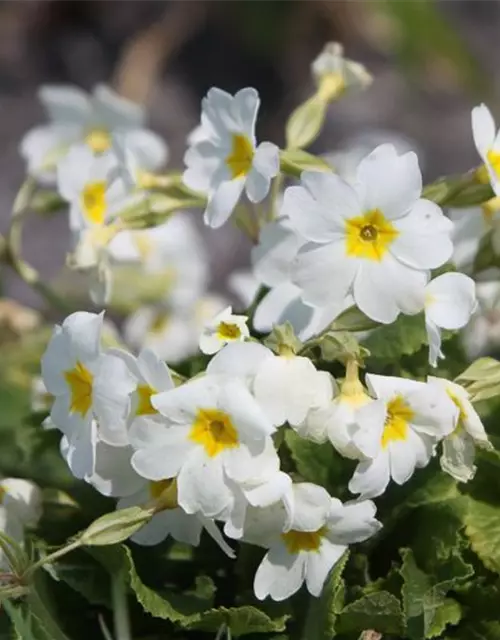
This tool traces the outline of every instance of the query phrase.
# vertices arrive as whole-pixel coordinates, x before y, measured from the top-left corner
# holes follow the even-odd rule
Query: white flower
[[[224,477],[237,481],[257,474],[266,442],[274,428],[242,382],[223,376],[210,375],[187,383],[173,390],[158,394],[151,398],[152,405],[167,419],[171,426],[162,426],[144,419],[130,430],[131,445],[137,450],[131,461],[137,472],[147,479],[156,480],[178,476],[179,503],[187,513],[201,512],[208,517],[215,517],[227,508],[231,501],[231,494]]]
[[[205,223],[212,228],[220,227],[228,220],[244,189],[251,202],[261,202],[268,193],[271,179],[277,175],[279,170],[279,162],[278,147],[268,142],[264,142],[257,146],[255,138],[255,125],[260,101],[257,91],[251,88],[242,89],[234,96],[216,88],[211,88],[202,103],[201,123],[206,137],[193,144],[186,153],[184,159],[187,168],[182,179],[188,187],[196,191],[208,193],[208,202],[204,217]]]
[[[174,389],[174,384],[167,366],[152,349],[143,348],[137,357],[121,349],[109,349],[107,353],[121,359],[127,368],[135,383],[135,387],[130,394],[131,399],[129,417],[129,423],[132,424],[135,420],[146,416],[152,419],[160,419],[159,413],[151,403],[151,396]]]
[[[94,463],[92,471],[84,479],[103,495],[110,497],[124,497],[137,493],[144,485],[144,479],[136,473],[131,464],[131,458],[134,452],[130,445],[116,446],[110,445],[97,438],[94,449]],[[61,445],[63,457],[67,457],[67,443]]]
[[[283,506],[277,504],[265,509],[248,508],[244,526],[244,540],[269,549],[257,570],[254,581],[255,596],[261,600],[268,596],[277,601],[285,600],[298,591],[304,581],[311,595],[318,597],[330,571],[340,559],[350,544],[363,541],[377,532],[382,525],[375,519],[375,505],[371,502],[356,502],[343,504],[338,500],[329,496],[324,488],[308,483],[293,484],[292,521]]]
[[[177,482],[174,478],[155,481],[143,481],[142,487],[135,493],[118,501],[117,510],[137,505],[141,506],[157,502],[157,509],[151,520],[138,531],[129,538],[140,545],[151,546],[158,544],[170,536],[176,541],[195,546],[199,546],[202,529],[206,530],[219,546],[229,557],[234,558],[235,554],[226,542],[214,521],[199,514],[188,514],[179,506],[177,498]]]
[[[342,456],[353,459],[360,459],[364,457],[354,442],[354,435],[359,428],[357,418],[358,411],[374,400],[366,392],[358,377],[358,369],[356,363],[352,361],[347,363],[346,376],[339,389],[334,382],[332,396],[325,405],[310,410],[304,422],[294,429],[303,437],[321,443],[329,440],[335,448]]]
[[[453,226],[436,204],[421,198],[422,180],[415,153],[398,156],[392,145],[381,145],[361,162],[357,171],[357,182],[351,185],[334,174],[319,172],[302,172],[302,186],[290,187],[286,190],[282,212],[289,215],[294,228],[310,242],[300,249],[296,261],[293,280],[301,288],[303,301],[315,307],[342,304],[348,294],[352,294],[356,304],[368,317],[383,323],[392,323],[400,312],[415,313],[415,293],[420,295],[428,279],[428,270],[439,267],[449,259],[453,250],[450,235]]]
[[[42,495],[40,489],[33,483],[27,480],[15,478],[5,478],[0,481],[0,531],[6,534],[16,542],[23,545],[25,527],[32,527],[36,525],[42,513]],[[4,571],[12,570],[7,557],[2,549],[0,551],[0,568]]]
[[[249,330],[247,326],[247,316],[241,315],[234,315],[230,306],[219,313],[206,324],[200,337],[199,344],[200,350],[206,354],[213,354],[217,352],[224,346],[232,342],[243,341],[249,337]]]
[[[308,358],[296,355],[287,348],[283,349],[283,355],[276,355],[259,343],[236,343],[227,346],[214,357],[207,368],[207,373],[211,375],[222,375],[241,378],[246,381],[255,398],[275,426],[288,422],[292,425],[301,425],[310,410],[325,405],[332,396],[332,383],[330,374],[317,370]]]
[[[496,349],[500,344],[500,282],[496,281],[488,282],[480,282],[476,283],[476,291],[478,302],[478,310],[473,316],[463,332],[463,344],[469,360],[472,360],[482,355],[488,354],[492,349]],[[493,275],[498,278],[497,269]]]
[[[498,196],[500,193],[500,137],[497,132],[494,120],[490,111],[486,105],[482,104],[472,109],[472,129],[474,141],[477,150],[487,169],[492,188]]]
[[[150,348],[161,358],[172,364],[179,362],[197,353],[200,333],[205,323],[227,305],[227,301],[219,296],[205,295],[199,299],[194,305],[185,307],[181,305],[179,309],[162,306],[149,306],[140,308],[126,319],[124,327],[124,335],[127,342],[136,349],[140,349],[145,346]]]
[[[384,492],[391,478],[399,485],[404,484],[412,475],[415,469],[426,466],[434,452],[437,441],[450,434],[454,429],[458,411],[448,394],[432,385],[401,378],[367,374],[366,381],[369,390],[376,400],[358,411],[357,418],[360,429],[354,434],[354,442],[359,449],[368,459],[359,463],[349,484],[350,492],[361,494],[362,498],[379,496]]]
[[[253,325],[260,332],[270,332],[273,326],[290,322],[297,336],[302,340],[307,339],[327,326],[345,306],[344,301],[339,305],[317,308],[313,308],[302,301],[300,288],[292,282],[292,271],[293,261],[298,251],[306,243],[291,227],[290,220],[283,218],[262,228],[258,243],[252,250],[253,273],[258,281],[271,289],[258,304],[253,317]]]
[[[38,376],[33,378],[31,388],[31,408],[33,412],[42,412],[49,411],[52,405],[53,399],[52,395],[47,390],[42,378]]]
[[[480,418],[470,401],[467,391],[459,385],[443,378],[429,377],[427,382],[446,392],[458,408],[457,424],[453,432],[444,439],[442,453],[440,461],[442,469],[459,482],[467,482],[474,477],[476,470],[474,463],[476,446],[485,449],[493,449]]]
[[[429,363],[436,368],[438,358],[444,358],[441,348],[441,329],[455,330],[465,327],[477,306],[474,281],[466,275],[459,273],[445,273],[431,281],[425,288],[425,320],[429,345]]]
[[[325,45],[323,50],[317,58],[312,62],[312,72],[318,85],[320,94],[327,100],[332,100],[346,90],[354,88],[364,89],[370,85],[372,81],[372,77],[363,65],[350,60],[344,57],[342,44],[334,42],[330,42]]]
[[[91,96],[76,87],[68,86],[42,86],[39,92],[39,97],[49,117],[49,124],[36,127],[25,135],[20,146],[20,152],[28,164],[28,172],[44,182],[52,182],[55,177],[55,168],[57,161],[63,158],[73,144],[85,143],[93,153],[98,154],[110,151],[114,134],[126,135],[126,146],[144,165],[146,169],[155,169],[165,162],[167,155],[166,145],[154,134],[144,128],[145,113],[142,107],[123,98],[104,85],[97,85]]]
[[[101,352],[100,344],[103,316],[85,312],[76,312],[67,317],[61,326],[56,325],[50,341],[42,358],[42,376],[47,389],[54,397],[51,413],[52,421],[68,439],[70,467],[78,478],[92,473],[94,461],[94,450],[97,436],[94,418],[98,424],[99,438],[110,444],[127,444],[126,426],[129,408],[129,394],[134,388],[134,382],[122,360]]]
[[[126,230],[118,233],[110,242],[109,252],[115,262],[139,263],[146,273],[161,276],[165,283],[162,298],[175,308],[183,308],[194,304],[206,289],[208,277],[208,256],[193,220],[188,214],[184,212],[173,216],[165,223],[154,228],[135,231]]]

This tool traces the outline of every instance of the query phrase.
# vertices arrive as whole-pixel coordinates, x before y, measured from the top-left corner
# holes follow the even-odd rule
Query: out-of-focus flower
[[[211,88],[202,103],[201,127],[204,131],[195,137],[195,141],[186,153],[184,158],[187,168],[184,173],[183,180],[188,187],[196,191],[208,194],[208,202],[204,217],[205,223],[212,228],[220,227],[229,219],[244,189],[251,202],[261,202],[268,193],[271,179],[276,176],[279,170],[279,150],[274,144],[264,142],[257,146],[255,138],[255,126],[260,100],[257,91],[252,88],[243,89],[233,96],[216,88]]]
[[[476,293],[478,302],[478,306],[476,312],[472,317],[462,333],[462,339],[465,350],[469,359],[471,360],[482,355],[486,355],[500,347],[500,282],[494,280],[486,282],[476,282]],[[499,270],[494,270],[491,275],[494,277],[500,275]]]
[[[324,99],[329,101],[334,99],[346,90],[355,89],[363,89],[369,86],[372,82],[372,76],[363,65],[348,59],[344,57],[344,51],[343,46],[339,43],[331,42],[326,44],[323,50],[313,62],[311,67],[313,75],[317,84],[319,93]]]
[[[485,164],[493,191],[500,196],[500,136],[496,128],[495,122],[489,109],[484,103],[472,109],[472,129],[475,146],[481,158]]]
[[[236,341],[243,341],[249,337],[249,330],[247,326],[248,317],[241,315],[234,315],[230,306],[222,311],[209,321],[205,326],[200,337],[199,344],[201,351],[206,354],[214,354],[227,344]]]
[[[54,182],[57,162],[63,158],[73,145],[84,143],[94,155],[108,152],[112,147],[114,134],[125,136],[126,147],[146,169],[154,170],[164,163],[167,157],[167,148],[164,142],[152,132],[144,128],[145,120],[145,112],[142,107],[120,96],[104,85],[96,85],[91,96],[74,86],[50,86],[46,85],[39,90],[39,98],[49,118],[49,123],[36,127],[28,132],[21,142],[20,151],[28,165],[28,173],[45,182]]]

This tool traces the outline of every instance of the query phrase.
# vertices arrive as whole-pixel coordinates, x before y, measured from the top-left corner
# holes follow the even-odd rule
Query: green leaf
[[[476,402],[498,396],[500,389],[500,362],[490,357],[480,358],[474,362],[463,372],[456,378],[455,382],[461,385],[466,389],[470,396],[471,401]]]
[[[329,640],[336,635],[336,622],[338,614],[342,611],[344,600],[344,583],[342,575],[350,553],[347,550],[334,567],[327,580],[319,598],[310,597],[310,604],[306,619],[302,636],[303,640]]]
[[[358,341],[352,333],[345,331],[331,331],[322,337],[320,344],[322,358],[327,361],[333,361],[337,360],[344,363],[349,359],[354,359],[360,363],[369,353],[365,348],[360,345]]]
[[[324,159],[298,149],[288,149],[280,152],[280,167],[282,172],[293,177],[300,178],[301,172],[308,170],[328,172],[332,172],[332,167]]]
[[[399,600],[393,595],[385,591],[381,591],[367,595],[347,605],[342,611],[338,619],[337,630],[340,633],[356,632],[360,633],[366,629],[370,629],[385,634],[398,635],[402,635],[404,630],[404,620]]]
[[[410,549],[402,549],[401,554],[403,562],[400,572],[404,582],[402,591],[403,599],[403,607],[406,621],[407,635],[410,640],[420,640],[424,638],[433,638],[441,635],[448,625],[457,625],[462,615],[459,604],[453,599],[446,597],[447,592],[461,584],[473,574],[473,567],[463,561],[458,551],[452,550],[448,559],[437,567],[436,575],[430,575],[422,571],[416,564],[413,553]]]
[[[408,316],[400,315],[396,321],[390,325],[385,325],[375,329],[370,334],[363,342],[363,346],[369,350],[372,359],[397,362],[402,355],[410,355],[417,352],[425,345],[427,345],[427,336],[423,314],[419,314],[412,316]]]
[[[500,505],[492,505],[475,499],[469,496],[467,500],[467,510],[464,517],[465,527],[465,532],[471,544],[472,548],[482,561],[485,566],[492,571],[500,574]]]
[[[290,116],[286,125],[286,141],[288,149],[298,149],[309,146],[317,137],[323,125],[325,119],[328,103],[316,94],[297,107]]]
[[[272,620],[267,614],[253,606],[247,606],[228,608],[221,607],[207,611],[200,615],[198,620],[194,620],[183,625],[188,629],[194,629],[206,631],[215,631],[219,629],[224,622],[230,630],[232,636],[237,637],[252,633],[266,633],[284,631],[286,620],[288,616],[282,616]]]
[[[367,316],[355,306],[351,306],[339,315],[331,326],[331,329],[335,331],[349,331],[353,332],[370,330],[380,326],[381,324],[371,319]]]

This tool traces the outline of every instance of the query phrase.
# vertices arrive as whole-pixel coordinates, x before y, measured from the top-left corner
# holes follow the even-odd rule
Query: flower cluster
[[[457,240],[459,227],[424,190],[417,155],[384,142],[369,152],[346,173],[336,173],[324,162],[299,150],[297,140],[312,139],[315,132],[297,134],[312,110],[321,121],[328,103],[352,89],[367,87],[371,79],[362,66],[344,59],[340,46],[328,46],[312,66],[318,92],[293,114],[285,151],[270,142],[257,143],[255,132],[260,100],[256,89],[245,88],[233,95],[212,87],[202,102],[200,124],[189,136],[182,178],[155,173],[168,157],[166,145],[143,127],[143,110],[99,86],[91,98],[75,89],[45,88],[40,94],[52,122],[27,134],[21,148],[31,174],[45,183],[55,179],[60,197],[67,202],[74,245],[70,265],[91,274],[92,300],[103,306],[120,287],[120,271],[110,266],[141,264],[141,287],[158,284],[160,291],[127,318],[124,325],[125,349],[118,334],[112,344],[103,338],[104,313],[74,312],[55,328],[41,363],[45,391],[53,397],[49,421],[62,433],[61,452],[73,474],[117,501],[118,510],[136,505],[153,507],[151,519],[130,538],[140,545],[156,545],[168,537],[196,546],[204,529],[227,555],[234,558],[233,541],[244,541],[267,549],[254,578],[255,597],[285,600],[305,583],[310,594],[318,597],[330,571],[350,545],[364,541],[381,529],[373,501],[393,482],[401,486],[439,454],[442,470],[463,483],[475,475],[475,447],[492,447],[465,388],[440,376],[418,380],[358,371],[365,355],[357,337],[347,331],[335,357],[346,371],[337,381],[317,352],[346,311],[353,310],[372,327],[400,322],[400,316],[419,316],[426,331],[430,367],[445,357],[441,332],[463,329],[477,309],[476,288],[464,265],[476,254]],[[234,274],[230,284],[249,310],[238,315],[224,298],[206,295],[207,261],[196,230],[180,208],[202,207],[205,225],[215,230],[232,218],[254,239],[251,273]],[[303,439],[334,447],[340,456],[358,462],[347,487],[352,498],[343,503],[318,485],[303,481],[281,462],[284,431]],[[491,117],[484,106],[473,111],[474,137],[485,166],[473,179],[480,183],[486,177],[499,195],[500,156]],[[194,354],[198,347],[202,353],[187,378],[170,367]],[[283,189],[285,166],[297,180]],[[491,225],[496,213],[494,201],[483,218]]]

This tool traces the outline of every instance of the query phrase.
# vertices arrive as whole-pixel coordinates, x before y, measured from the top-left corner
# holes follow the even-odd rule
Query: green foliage
[[[393,324],[381,326],[373,330],[363,342],[363,346],[367,348],[370,353],[370,361],[376,360],[390,362],[398,361],[402,355],[411,355],[417,352],[425,345],[427,345],[427,336],[423,314],[418,314],[414,316],[408,316],[400,315]]]
[[[384,591],[372,593],[361,598],[346,606],[342,611],[338,620],[337,629],[339,633],[355,632],[360,633],[364,630],[369,629],[385,634],[390,634],[399,635],[403,633],[404,625],[404,621],[400,603],[398,599],[393,595]]]
[[[328,103],[316,94],[297,107],[288,120],[286,127],[286,138],[287,148],[292,149],[299,149],[309,146],[317,137],[323,125],[327,110]]]
[[[332,167],[323,159],[306,152],[300,149],[288,149],[280,152],[280,169],[286,174],[298,178],[302,172],[307,170],[324,171],[332,171]]]

